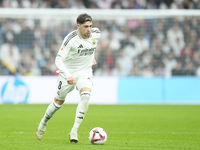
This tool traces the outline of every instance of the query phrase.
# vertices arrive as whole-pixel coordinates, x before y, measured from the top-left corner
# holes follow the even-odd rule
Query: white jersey
[[[78,30],[73,31],[67,35],[64,39],[60,49],[56,57],[55,63],[56,65],[59,70],[59,72],[63,77],[68,78],[69,76],[73,76],[75,77],[82,74],[89,74],[89,72],[92,76],[92,66],[94,55],[95,50],[100,37],[100,30],[97,28],[92,28],[90,37],[86,39],[81,38],[79,34],[78,35]]]

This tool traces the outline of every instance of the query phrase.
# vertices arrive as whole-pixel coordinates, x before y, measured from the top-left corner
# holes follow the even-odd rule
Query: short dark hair
[[[77,24],[83,24],[88,21],[91,21],[92,23],[92,17],[89,15],[85,13],[84,14],[80,14],[77,18]]]

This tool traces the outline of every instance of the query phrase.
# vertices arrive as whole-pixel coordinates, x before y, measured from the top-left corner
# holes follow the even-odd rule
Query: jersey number
[[[59,91],[61,88],[62,82],[60,80],[58,87]]]

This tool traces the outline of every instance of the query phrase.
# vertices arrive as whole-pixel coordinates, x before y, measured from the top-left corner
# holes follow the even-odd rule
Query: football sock
[[[80,101],[77,107],[76,112],[75,122],[71,131],[71,132],[76,133],[77,133],[78,129],[80,125],[83,120],[86,113],[89,105],[90,93],[90,92],[85,91],[81,93],[80,97]]]
[[[50,104],[47,109],[43,118],[42,119],[43,124],[44,123],[49,123],[47,122],[51,119],[49,118],[52,118],[55,113],[60,109],[62,105],[58,105],[58,104],[54,102]]]

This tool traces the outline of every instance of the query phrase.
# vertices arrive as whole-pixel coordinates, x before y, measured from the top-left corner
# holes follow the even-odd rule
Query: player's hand
[[[92,66],[95,66],[97,63],[95,59],[93,59],[93,63]]]
[[[67,83],[71,85],[72,85],[76,83],[76,79],[72,76],[71,76],[67,78]]]

